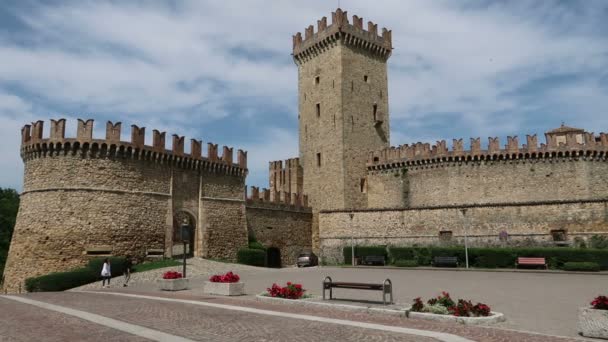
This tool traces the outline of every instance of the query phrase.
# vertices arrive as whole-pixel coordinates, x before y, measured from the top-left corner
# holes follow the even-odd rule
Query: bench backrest
[[[434,259],[435,261],[448,262],[455,262],[458,260],[457,257],[451,256],[435,256]]]
[[[517,262],[520,263],[535,263],[544,264],[546,263],[546,259],[543,257],[518,257]]]
[[[363,258],[366,260],[385,260],[385,256],[375,255],[371,255],[369,256],[364,256]]]

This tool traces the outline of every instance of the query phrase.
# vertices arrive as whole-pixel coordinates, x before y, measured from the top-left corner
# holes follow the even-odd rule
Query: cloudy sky
[[[0,8],[0,151],[1,187],[22,188],[22,163],[19,158],[20,126],[33,120],[68,117],[67,134],[75,134],[75,118],[95,118],[97,137],[103,137],[105,120],[122,121],[125,140],[131,124],[192,137],[249,150],[250,185],[267,186],[267,161],[297,157],[297,69],[291,58],[291,35],[336,9],[337,1],[318,0],[174,1],[48,1],[42,2],[26,1],[5,1]],[[389,61],[389,94],[392,145],[459,138],[499,136],[503,145],[508,135],[540,134],[563,123],[596,132],[608,131],[608,2],[600,0],[562,1],[387,1],[341,0],[341,8],[393,30],[394,53]]]

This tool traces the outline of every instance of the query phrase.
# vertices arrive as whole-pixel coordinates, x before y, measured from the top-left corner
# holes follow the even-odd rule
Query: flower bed
[[[294,284],[290,282],[287,282],[285,287],[282,287],[274,283],[271,288],[267,288],[267,292],[270,297],[275,297],[289,299],[300,299],[304,294],[305,290],[303,289],[301,284]]]
[[[188,288],[189,281],[187,278],[183,278],[183,276],[180,272],[172,271],[168,271],[162,274],[162,279],[157,280],[161,290],[170,291],[175,291],[184,290]]]
[[[590,303],[591,307],[579,308],[579,331],[583,336],[587,337],[608,339],[608,296],[598,296]]]
[[[204,292],[206,294],[231,296],[242,295],[244,294],[244,283],[240,282],[239,283],[240,277],[232,272],[229,272],[223,275],[214,275],[209,278],[209,281],[205,281]]]
[[[492,312],[488,305],[481,303],[474,304],[469,300],[459,299],[454,301],[447,292],[442,292],[442,294],[434,298],[429,299],[425,304],[421,298],[415,298],[411,308],[407,312],[407,317],[414,318],[430,319],[444,321],[454,321],[465,324],[469,324],[492,323],[504,320],[504,316],[500,313]]]

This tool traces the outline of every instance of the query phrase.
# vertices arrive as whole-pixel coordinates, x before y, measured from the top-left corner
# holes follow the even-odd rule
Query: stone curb
[[[550,270],[518,269],[503,269],[473,268],[465,269],[467,268],[426,267],[407,267],[385,266],[357,266],[344,265],[340,266],[325,266],[323,267],[351,268],[374,269],[406,270],[419,270],[442,271],[474,272],[481,272],[526,273],[553,274],[565,274],[588,275],[599,275],[608,276],[608,272],[606,271],[595,272],[575,271]]]
[[[405,315],[409,318],[429,320],[443,322],[454,322],[466,325],[473,325],[492,324],[505,321],[506,319],[503,313],[496,312],[491,312],[492,316],[484,317],[460,317],[449,315],[443,315],[430,313],[418,312],[412,312],[407,310]]]
[[[406,308],[400,310],[394,309],[372,308],[361,306],[333,303],[316,302],[312,300],[317,298],[310,298],[295,300],[272,297],[256,294],[256,300],[264,302],[286,304],[292,305],[293,304],[307,306],[313,306],[329,308],[333,308],[344,311],[359,312],[366,312],[372,314],[378,314],[402,317],[406,317]]]

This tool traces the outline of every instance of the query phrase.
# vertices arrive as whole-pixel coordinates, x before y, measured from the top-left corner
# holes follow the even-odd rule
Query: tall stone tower
[[[332,15],[332,23],[328,26],[326,16],[317,22],[317,33],[312,25],[305,29],[304,38],[299,32],[293,38],[293,58],[298,67],[299,107],[299,155],[304,174],[303,192],[309,195],[314,212],[326,209],[366,208],[367,204],[366,189],[366,158],[369,151],[381,149],[389,146],[388,92],[387,79],[387,62],[392,50],[391,31],[384,29],[379,37],[377,24],[368,22],[366,31],[363,27],[363,19],[354,15],[350,24],[346,12],[338,8]],[[313,240],[318,229],[313,226]]]

